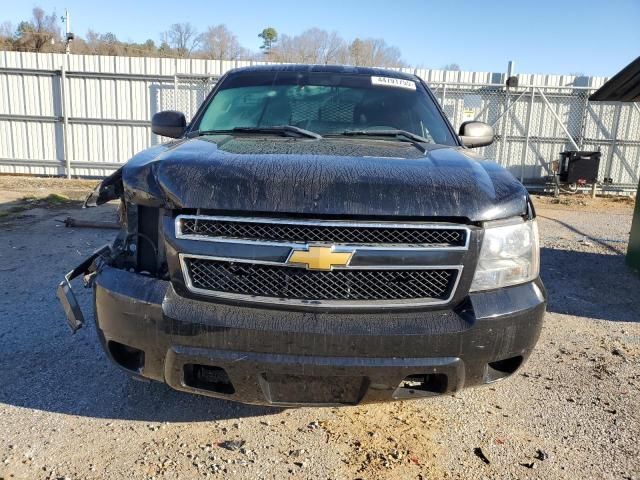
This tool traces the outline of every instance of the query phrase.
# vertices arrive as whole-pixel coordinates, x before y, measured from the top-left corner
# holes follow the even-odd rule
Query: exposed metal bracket
[[[112,248],[108,245],[104,245],[88,257],[71,271],[67,273],[57,288],[56,294],[64,310],[68,324],[73,334],[80,329],[84,323],[84,316],[74,293],[70,282],[77,277],[91,271],[96,271],[93,266],[96,259],[110,253]]]

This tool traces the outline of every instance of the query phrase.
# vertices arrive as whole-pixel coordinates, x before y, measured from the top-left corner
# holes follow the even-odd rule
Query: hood
[[[424,153],[408,142],[363,138],[329,138],[314,140],[265,136],[211,136],[181,140],[157,146],[141,152],[123,166],[120,173],[125,197],[133,203],[176,209],[202,209],[225,212],[260,214],[298,214],[323,216],[370,217],[413,217],[428,218],[443,217],[480,221],[499,219],[527,213],[527,195],[523,186],[507,171],[494,163],[477,160],[462,149],[432,145]]]

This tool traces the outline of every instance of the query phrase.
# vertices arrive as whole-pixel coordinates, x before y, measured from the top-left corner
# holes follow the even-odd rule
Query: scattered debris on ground
[[[68,216],[65,220],[55,220],[62,223],[68,228],[92,228],[115,229],[120,229],[121,227],[119,223],[115,222],[93,221],[89,221],[79,220]]]
[[[491,463],[490,461],[484,453],[481,447],[477,447],[475,448],[474,449],[474,454],[483,462],[488,465]]]
[[[224,441],[219,443],[219,446],[225,449],[232,451],[240,450],[245,444],[246,442],[243,440],[226,440]]]

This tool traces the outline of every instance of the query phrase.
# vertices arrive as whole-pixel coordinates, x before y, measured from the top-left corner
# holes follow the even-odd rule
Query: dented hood
[[[478,160],[459,148],[428,146],[424,153],[410,143],[378,139],[336,138],[313,140],[273,137],[245,137],[211,136],[181,140],[153,147],[138,154],[104,182],[86,203],[100,203],[121,191],[129,202],[173,209],[203,209],[236,213],[359,216],[445,217],[484,221],[525,214],[527,210],[527,191],[508,171],[493,163]]]

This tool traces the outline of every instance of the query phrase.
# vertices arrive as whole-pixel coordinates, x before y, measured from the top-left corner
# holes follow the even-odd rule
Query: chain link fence
[[[203,102],[216,83],[218,77],[202,76],[174,76],[173,80],[160,82],[156,83],[154,90],[151,95],[152,101],[152,109],[153,113],[165,110],[176,110],[184,113],[188,121],[194,116],[198,108]]]
[[[533,186],[544,183],[551,173],[551,163],[559,158],[560,152],[568,150],[600,151],[602,156],[598,178],[604,185],[635,188],[640,174],[640,109],[637,104],[590,102],[587,97],[596,89],[584,87],[554,87],[524,86],[508,89],[504,86],[492,84],[478,85],[447,83],[435,83],[431,87],[449,119],[456,129],[464,121],[477,120],[491,124],[496,132],[496,141],[491,145],[477,150],[481,156],[495,160],[526,184]]]
[[[203,102],[216,83],[218,77],[176,77],[174,84],[174,98],[176,98],[176,110],[183,112],[189,121],[194,116],[198,108]]]

